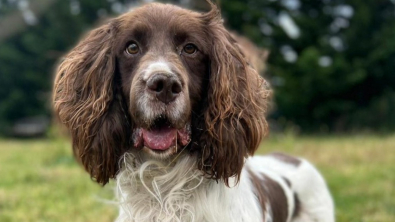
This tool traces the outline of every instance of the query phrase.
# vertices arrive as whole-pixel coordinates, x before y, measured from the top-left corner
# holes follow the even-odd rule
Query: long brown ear
[[[70,131],[72,137],[74,156],[82,163],[85,168],[98,183],[105,184],[116,175],[118,168],[118,159],[123,154],[129,140],[130,129],[127,125],[121,104],[121,97],[118,91],[116,82],[115,71],[116,62],[113,47],[114,35],[117,29],[114,22],[102,26],[90,32],[64,59],[58,68],[55,79],[53,94],[54,111],[60,120]]]
[[[228,31],[224,28],[220,13],[216,6],[212,4],[212,10],[206,14],[202,15],[202,19],[206,22],[211,41],[211,69],[210,73],[207,99],[208,101],[208,106],[204,112],[205,130],[200,138],[199,143],[202,148],[202,156],[199,161],[199,165],[204,172],[214,179],[221,179],[228,185],[228,178],[236,175],[236,181],[238,181],[246,157],[254,153],[267,132],[268,127],[265,119],[266,105],[270,92],[264,79],[260,77],[256,71],[247,62],[244,56],[233,39]]]

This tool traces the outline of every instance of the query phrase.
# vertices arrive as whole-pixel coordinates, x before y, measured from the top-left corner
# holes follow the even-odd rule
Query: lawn
[[[54,139],[30,140],[0,140],[0,222],[19,221],[54,221],[92,221],[96,222],[113,221],[117,213],[117,209],[112,194],[113,182],[104,188],[92,182],[90,178],[74,160],[71,154],[70,144],[64,139]],[[257,153],[261,154],[273,151],[282,151],[306,158],[315,164],[325,176],[335,200],[336,206],[337,221],[344,222],[362,221],[371,222],[388,222],[395,221],[395,135],[380,136],[372,135],[341,137],[337,136],[317,137],[303,137],[285,134],[271,137],[264,142]]]

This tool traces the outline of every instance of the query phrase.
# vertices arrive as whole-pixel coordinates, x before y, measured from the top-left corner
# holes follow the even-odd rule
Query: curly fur
[[[117,162],[119,158],[128,148],[130,130],[125,125],[125,118],[117,95],[118,91],[114,74],[115,66],[115,59],[112,52],[114,42],[113,35],[116,31],[114,25],[110,23],[99,28],[93,31],[77,46],[64,58],[57,71],[54,87],[54,109],[60,120],[70,131],[73,141],[73,147],[74,153],[78,160],[83,164],[85,168],[97,182],[104,184],[108,182],[109,178],[114,178],[118,170]]]
[[[224,180],[226,184],[229,177],[235,176],[239,178],[244,161],[247,156],[254,153],[262,139],[267,134],[267,123],[265,119],[266,105],[269,94],[268,88],[264,79],[259,76],[255,69],[250,66],[228,31],[224,28],[218,9],[212,5],[212,10],[208,13],[202,16],[203,21],[207,22],[207,27],[211,30],[210,35],[212,43],[210,81],[207,99],[207,107],[204,113],[205,130],[198,141],[198,145],[202,150],[201,161],[199,161],[199,167],[205,171],[211,178]]]
[[[197,197],[199,188],[203,182],[203,178],[196,168],[194,157],[188,156],[172,163],[166,163],[155,160],[142,161],[138,155],[126,153],[121,161],[122,169],[117,178],[117,196],[120,201],[121,209],[126,213],[120,214],[124,216],[117,219],[120,221],[161,221],[165,222],[178,221],[197,221],[194,206],[191,201]]]

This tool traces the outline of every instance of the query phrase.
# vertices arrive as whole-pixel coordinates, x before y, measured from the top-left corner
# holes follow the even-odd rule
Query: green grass
[[[0,222],[17,221],[92,221],[97,222],[114,220],[117,213],[116,205],[112,203],[113,199],[112,184],[103,188],[92,182],[90,178],[72,158],[70,144],[62,139],[49,139],[45,140],[0,140]],[[266,139],[258,153],[262,154],[273,151],[282,151],[306,158],[316,165],[324,175],[327,181],[335,200],[337,221],[351,222],[355,221],[378,222],[395,221],[395,136],[373,136],[369,135],[345,137],[332,136],[328,137],[302,137],[290,135],[279,135]]]

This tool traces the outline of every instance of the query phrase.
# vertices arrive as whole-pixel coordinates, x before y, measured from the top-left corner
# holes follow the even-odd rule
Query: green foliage
[[[276,109],[272,116],[276,119],[284,119],[299,126],[306,131],[311,131],[319,129],[327,129],[336,131],[372,129],[384,130],[395,129],[394,106],[393,98],[395,93],[395,44],[395,12],[394,3],[388,0],[347,1],[339,0],[317,1],[299,0],[299,7],[289,7],[293,1],[228,0],[222,4],[230,27],[246,34],[258,44],[269,48],[271,52],[269,62],[270,66],[266,77],[272,81],[275,93]],[[297,38],[290,38],[279,25],[278,18],[282,12],[288,13],[299,28],[301,35]],[[291,49],[297,54],[297,59],[291,62],[284,60],[284,46]],[[260,32],[259,27],[262,23],[272,27],[272,33],[266,34]],[[344,6],[351,8],[351,16],[340,12],[339,6],[344,10]],[[323,65],[318,64],[321,58],[330,59],[329,64]],[[333,46],[339,39],[341,45]]]

